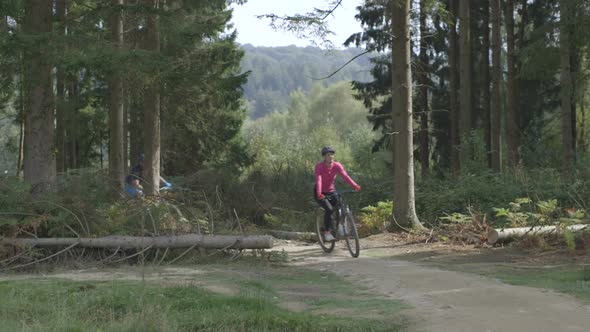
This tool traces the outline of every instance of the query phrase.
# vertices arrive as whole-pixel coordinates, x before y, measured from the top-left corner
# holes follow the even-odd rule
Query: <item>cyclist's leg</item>
[[[331,228],[331,215],[333,212],[333,207],[328,198],[320,200],[316,200],[319,205],[324,209],[324,231],[329,231]]]
[[[324,219],[326,230],[332,230],[333,226],[333,223],[332,216],[337,205],[338,201],[336,196],[332,195],[332,193],[326,193],[326,198],[325,200],[327,205],[331,206],[330,207],[329,212],[327,209],[325,214]]]

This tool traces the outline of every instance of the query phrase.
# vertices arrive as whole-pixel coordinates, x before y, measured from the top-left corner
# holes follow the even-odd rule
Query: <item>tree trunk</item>
[[[124,91],[123,121],[123,162],[124,172],[126,175],[129,171],[129,111],[128,113],[129,107],[129,97]]]
[[[583,91],[580,97],[580,132],[578,136],[578,141],[577,145],[578,147],[578,151],[580,151],[580,153],[586,153],[587,151],[587,147],[586,149],[587,144],[586,135],[586,105],[585,101],[586,99],[586,95]]]
[[[130,165],[132,168],[138,161],[138,159],[144,148],[144,133],[142,130],[143,119],[143,115],[141,112],[137,103],[132,102],[130,103],[129,116],[130,120],[129,127],[130,157],[129,155]]]
[[[502,78],[501,57],[501,31],[500,20],[501,16],[500,5],[500,0],[491,0],[492,40],[492,66],[493,70],[492,75],[492,99],[491,103],[492,107],[491,116],[492,142],[492,169],[498,173],[501,169],[501,142],[500,138],[501,134],[501,108],[502,104],[500,92]]]
[[[294,240],[302,241],[307,242],[318,242],[317,233],[307,232],[300,232],[286,231],[274,230],[270,230],[269,233],[274,237],[279,239]]]
[[[524,117],[525,109],[521,100],[521,90],[524,82],[519,76],[522,65],[517,56],[515,60],[516,73],[517,71],[516,78],[515,95],[517,96],[515,99],[516,106],[519,110],[518,115],[518,121],[520,128],[520,144],[522,147],[522,141],[523,129],[526,127],[525,122],[525,115]],[[517,44],[518,46],[518,50],[522,51],[526,47],[525,40],[525,34],[529,19],[527,4],[527,0],[521,0],[521,4],[520,19],[518,37],[519,40]],[[522,151],[520,157],[522,161]]]
[[[459,16],[460,20],[459,25],[460,51],[460,137],[461,144],[460,151],[460,160],[463,165],[469,158],[470,153],[468,144],[471,130],[471,109],[472,105],[471,68],[471,60],[472,54],[471,50],[470,21],[470,0],[459,0],[460,7],[459,10]]]
[[[458,13],[457,6],[458,0],[449,0],[449,4],[452,22],[449,27],[449,59],[450,81],[450,110],[449,115],[451,147],[450,161],[451,165],[451,172],[457,175],[460,171],[460,158],[459,151],[461,143],[460,141],[459,126],[459,105],[458,100],[459,80],[458,68],[459,64],[458,57],[458,38],[456,30],[457,15]]]
[[[113,249],[142,249],[146,248],[159,249],[166,248],[170,249],[181,248],[198,247],[208,249],[265,249],[272,248],[273,244],[273,240],[272,236],[234,236],[212,235],[186,234],[187,235],[169,236],[141,237],[125,236],[111,236],[99,238],[5,238],[0,243],[18,246],[53,247],[62,246],[69,246],[77,243],[77,247]]]
[[[560,76],[561,90],[562,149],[562,168],[565,175],[569,175],[574,163],[572,116],[571,108],[573,93],[573,89],[570,58],[570,32],[569,21],[572,17],[570,0],[560,0],[560,7],[561,14],[560,23],[560,56],[561,72]]]
[[[578,86],[578,82],[582,80],[580,70],[580,48],[574,43],[570,42],[570,69],[572,85],[571,113],[572,141],[573,158],[575,164],[577,147],[576,145],[577,129],[577,118]],[[572,11],[577,9],[574,7]]]
[[[420,118],[420,130],[419,135],[421,171],[423,177],[428,177],[430,168],[429,161],[430,154],[429,147],[429,127],[428,120],[430,112],[430,108],[428,92],[429,82],[428,76],[429,70],[429,61],[427,53],[429,45],[429,31],[426,22],[426,8],[425,0],[421,0],[420,7],[420,51],[419,55],[420,61],[420,71],[418,81],[420,86],[419,88]]]
[[[504,228],[505,229],[489,229],[487,236],[487,240],[488,244],[494,244],[498,242],[504,242],[511,239],[528,235],[538,235],[551,234],[560,232],[560,228],[556,226],[536,226],[534,227]],[[577,225],[572,225],[565,227],[569,231],[573,232],[590,229],[590,225],[584,224]]]
[[[21,68],[20,76],[19,89],[19,110],[18,115],[19,129],[19,147],[17,165],[17,169],[16,176],[20,177],[23,171],[25,135],[26,117],[25,84],[25,66],[23,61]]]
[[[77,74],[70,78],[70,83],[68,89],[68,101],[71,106],[67,115],[68,121],[67,120],[68,125],[66,129],[66,145],[68,152],[66,155],[67,168],[72,169],[78,168],[77,141],[79,134],[78,129],[76,125],[78,122],[79,93],[78,89]]]
[[[65,157],[66,150],[65,141],[65,83],[65,77],[64,68],[59,65],[56,69],[56,91],[57,95],[56,108],[56,169],[58,173],[64,172],[66,168]],[[56,17],[58,33],[62,38],[66,35],[66,0],[56,0]]]
[[[508,72],[507,81],[507,112],[506,125],[507,135],[508,163],[509,167],[513,167],[517,166],[520,160],[519,147],[520,149],[520,132],[519,115],[517,105],[517,92],[516,79],[515,56],[514,20],[514,0],[507,0],[505,10],[506,29],[507,39],[507,68]]]
[[[490,15],[489,0],[483,0],[482,35],[482,103],[484,140],[487,164],[489,168],[492,168],[491,147],[491,136],[490,113],[490,63],[489,59],[490,51],[490,32],[489,23]]]
[[[145,168],[145,193],[148,195],[159,195],[160,163],[160,88],[157,80],[149,83],[144,96],[144,130]],[[159,20],[159,15],[156,13],[150,13],[147,18],[146,31],[146,40],[145,42],[146,50],[156,53],[160,51]],[[159,4],[159,0],[144,0],[146,5],[157,11]]]
[[[47,50],[45,49],[46,41],[42,41],[34,48],[27,48],[24,54],[25,65],[26,103],[26,119],[24,157],[24,180],[32,186],[32,193],[35,197],[52,189],[56,180],[56,164],[54,150],[54,116],[53,107],[54,102],[52,78],[52,65],[47,62],[48,57],[44,55]],[[24,32],[29,35],[38,36],[50,33],[52,29],[52,1],[42,1],[26,0],[25,5]]]
[[[124,159],[123,154],[124,146],[123,101],[123,84],[120,71],[117,67],[111,75],[109,88],[110,92],[109,127],[109,174],[116,192],[123,190],[125,174]],[[122,10],[119,9],[113,12],[111,19],[111,39],[116,48],[120,50],[123,46],[123,19]],[[113,7],[121,7],[123,4],[123,0],[112,0]],[[118,66],[118,64],[113,65]]]
[[[18,155],[17,168],[16,177],[20,177],[23,169],[24,153],[24,146],[25,128],[25,124],[24,113],[22,109],[21,112],[19,116],[19,146]]]
[[[410,0],[398,0],[393,2],[392,7],[392,94],[393,102],[392,109],[394,132],[393,138],[394,152],[394,207],[393,214],[396,221],[402,227],[418,228],[422,227],[415,210],[413,147],[412,90],[410,47],[410,31],[409,27],[410,9]]]

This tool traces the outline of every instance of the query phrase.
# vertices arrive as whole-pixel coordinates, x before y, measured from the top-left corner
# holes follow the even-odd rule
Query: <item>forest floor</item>
[[[276,240],[273,256],[263,259],[246,256],[236,261],[214,262],[176,266],[142,266],[107,268],[66,269],[44,274],[22,274],[0,275],[0,282],[18,281],[21,285],[26,279],[69,280],[77,282],[145,282],[161,285],[192,285],[226,297],[245,296],[264,298],[282,310],[322,317],[345,317],[357,322],[364,319],[376,330],[444,331],[585,331],[590,325],[590,259],[586,253],[573,254],[560,250],[523,250],[515,248],[484,248],[436,243],[432,244],[417,243],[409,244],[392,234],[383,234],[361,240],[361,257],[351,258],[344,243],[338,243],[333,253],[324,254],[318,245],[294,241]]]

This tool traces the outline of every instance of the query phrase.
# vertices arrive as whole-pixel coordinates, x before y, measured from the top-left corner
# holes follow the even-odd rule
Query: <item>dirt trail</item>
[[[318,246],[309,246],[288,244],[280,247],[289,253],[294,265],[321,270],[327,270],[366,286],[378,293],[405,301],[414,307],[403,312],[414,322],[409,329],[414,331],[590,331],[590,305],[585,304],[571,296],[557,293],[552,291],[528,287],[507,285],[496,280],[465,273],[444,270],[394,258],[372,258],[367,256],[372,251],[366,250],[356,259],[351,258],[343,248],[336,248],[332,254],[323,254]]]

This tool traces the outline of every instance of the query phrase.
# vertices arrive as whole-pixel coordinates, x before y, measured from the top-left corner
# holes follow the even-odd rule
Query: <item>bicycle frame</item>
[[[334,227],[335,238],[338,240],[340,239],[340,236],[347,236],[347,234],[341,234],[339,226],[344,223],[345,214],[350,212],[350,207],[343,198],[344,194],[357,193],[357,191],[349,190],[350,191],[336,192],[333,196],[337,196],[337,203],[334,210],[333,215],[337,216],[332,220],[335,222]]]
[[[350,207],[346,202],[343,196],[344,194],[356,192],[357,191],[348,191],[340,193],[336,192],[330,198],[335,196],[336,200],[335,204],[333,206],[332,220],[335,226],[331,231],[337,241],[324,242],[323,237],[323,219],[320,214],[316,214],[316,230],[320,245],[325,252],[328,253],[334,250],[335,242],[340,240],[343,237],[346,241],[347,246],[349,251],[353,257],[358,257],[360,248],[358,235]],[[318,211],[326,211],[322,208],[319,208]]]

